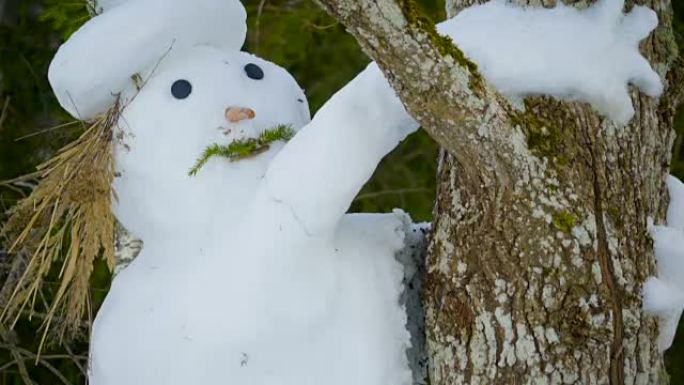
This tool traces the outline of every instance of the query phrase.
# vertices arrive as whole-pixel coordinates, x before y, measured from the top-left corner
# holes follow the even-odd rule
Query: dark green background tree
[[[0,182],[33,171],[34,167],[78,135],[82,129],[80,124],[64,125],[72,120],[57,104],[46,78],[47,68],[58,45],[90,17],[84,0],[0,0]],[[249,14],[249,34],[245,49],[287,68],[305,88],[313,113],[335,92],[355,76],[369,61],[345,30],[310,0],[243,0]],[[404,143],[385,160],[353,204],[353,211],[385,212],[400,206],[412,214],[415,220],[430,221],[434,195],[436,164],[438,148],[425,133],[419,132]],[[80,384],[85,383],[88,320],[84,320],[83,338],[50,345],[37,357],[41,320],[39,314],[31,319],[22,319],[12,332],[0,325],[0,384]],[[684,323],[675,346],[668,354],[669,371],[672,376],[672,384],[684,384]],[[678,139],[673,159],[673,174],[684,178],[684,112],[679,113],[677,123]],[[91,291],[94,308],[103,300],[111,278],[102,265],[94,274]],[[25,191],[0,187],[0,224],[4,213]],[[444,3],[439,0],[420,0],[423,10],[436,20],[444,19]],[[684,2],[676,1],[674,5],[678,21],[675,25],[682,49],[684,40]],[[9,259],[0,246],[0,283],[4,280]],[[45,296],[50,295],[48,286]]]

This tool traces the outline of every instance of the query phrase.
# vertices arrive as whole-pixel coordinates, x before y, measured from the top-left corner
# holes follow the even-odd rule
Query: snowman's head
[[[121,113],[115,143],[115,155],[118,174],[114,186],[119,198],[116,209],[118,217],[134,231],[142,234],[167,223],[184,223],[205,226],[214,218],[235,218],[251,199],[272,157],[282,147],[282,143],[271,143],[266,150],[245,159],[235,160],[220,157],[212,158],[195,176],[188,173],[208,147],[216,144],[225,146],[258,138],[266,131],[278,127],[289,127],[295,132],[309,122],[310,116],[306,97],[292,76],[279,66],[244,52],[227,52],[211,47],[199,46],[170,52],[148,76],[139,92],[132,97]],[[142,211],[148,211],[143,220]]]
[[[243,142],[259,138],[263,133],[278,127],[287,127],[293,131],[297,131],[310,121],[310,114],[306,97],[294,78],[284,69],[272,63],[245,52],[229,52],[206,46],[197,46],[170,52],[143,81],[140,90],[124,102],[117,138],[117,154],[125,158],[130,153],[139,153],[151,161],[169,167],[165,171],[170,175],[187,177],[190,169],[206,148],[214,144],[226,146],[236,142]]]
[[[63,106],[77,118],[88,119],[104,112],[119,98],[123,108],[115,131],[114,144],[117,176],[113,185],[118,197],[114,210],[123,224],[145,240],[160,234],[181,233],[188,227],[205,228],[216,218],[234,219],[253,196],[270,160],[283,144],[274,143],[256,156],[238,161],[213,157],[194,178],[188,173],[208,146],[223,145],[258,138],[263,132],[279,126],[288,126],[295,132],[310,120],[307,101],[302,90],[288,72],[274,64],[238,50],[245,36],[245,12],[238,0],[196,0],[191,2],[160,0],[131,0],[114,6],[89,22],[61,47],[51,66],[49,76],[55,92]],[[129,25],[125,34],[121,34],[122,24]]]

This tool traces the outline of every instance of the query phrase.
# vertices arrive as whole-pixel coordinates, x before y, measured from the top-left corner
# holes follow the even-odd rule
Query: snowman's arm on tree
[[[371,176],[380,160],[409,134],[418,128],[417,122],[409,115],[375,63],[371,65],[329,100],[316,115],[313,120],[296,135],[274,159],[266,175],[265,181],[266,197],[287,206],[308,234],[324,233],[335,226],[364,184]]]

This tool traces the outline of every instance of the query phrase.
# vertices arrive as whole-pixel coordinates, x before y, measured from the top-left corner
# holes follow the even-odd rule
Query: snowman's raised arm
[[[409,115],[375,63],[371,63],[363,72],[336,94],[321,108],[312,121],[299,132],[274,159],[266,174],[264,183],[268,197],[287,206],[308,234],[319,234],[331,230],[347,210],[356,195],[375,170],[380,160],[409,134],[418,128],[418,123]]]

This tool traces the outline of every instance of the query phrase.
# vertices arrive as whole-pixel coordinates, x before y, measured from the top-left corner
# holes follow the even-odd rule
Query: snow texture
[[[405,268],[395,255],[403,248],[411,219],[401,211],[385,215],[345,214],[352,200],[371,175],[381,158],[417,127],[374,63],[332,98],[311,121],[305,95],[291,75],[274,64],[237,50],[242,41],[232,39],[244,35],[244,26],[236,26],[228,44],[211,42],[226,20],[244,20],[244,9],[231,16],[235,4],[225,0],[201,0],[200,7],[220,14],[198,10],[198,2],[166,2],[171,10],[158,11],[159,0],[136,0],[116,5],[85,25],[60,50],[51,67],[51,81],[62,102],[75,100],[78,112],[90,115],[104,110],[114,94],[130,88],[130,75],[138,73],[144,81],[141,91],[123,95],[125,107],[116,127],[114,148],[117,174],[113,185],[118,198],[112,208],[122,224],[145,242],[140,254],[114,281],[92,329],[89,381],[94,385],[279,384],[284,385],[321,384],[408,385],[413,380],[406,352],[411,346],[402,294]],[[258,137],[261,132],[278,125],[288,125],[298,132],[289,143],[275,142],[267,151],[237,162],[215,157],[193,178],[187,172],[207,146]],[[192,87],[189,97],[179,99],[170,92],[177,80],[186,80]],[[252,109],[254,116],[231,122],[225,112],[232,107]],[[249,63],[261,67],[263,79],[251,78],[245,68]],[[131,24],[132,34],[112,34],[113,28]],[[106,46],[108,63],[84,67],[103,54]],[[160,19],[137,25],[156,11],[161,12]],[[202,24],[208,33],[182,34]],[[190,26],[177,24],[179,14]]]
[[[349,84],[332,97],[318,112],[316,118],[292,140],[274,160],[265,176],[270,197],[291,207],[308,233],[315,234],[330,232],[338,219],[348,208],[349,204],[371,176],[379,159],[390,151],[404,138],[418,128],[418,124],[410,117],[375,63],[371,64]],[[327,186],[324,196],[320,196],[320,186]],[[321,164],[323,158],[329,164]],[[293,185],[291,180],[296,180],[297,184]],[[339,184],[340,180],[349,182]]]
[[[119,124],[124,140],[117,147],[117,217],[144,240],[145,246],[138,258],[117,277],[93,328],[91,384],[186,384],[190,383],[305,384],[411,384],[406,352],[410,345],[405,309],[399,302],[402,291],[403,268],[394,255],[403,248],[404,229],[411,220],[403,213],[383,215],[343,215],[381,158],[416,126],[407,116],[374,65],[338,93],[309,124],[302,91],[284,69],[244,53],[225,53],[208,47],[199,47],[171,53],[124,112]],[[253,137],[276,124],[288,124],[301,131],[288,143],[275,145],[256,157],[237,162],[213,158],[194,179],[186,173],[205,145]],[[256,111],[256,118],[231,124],[221,119],[227,106],[247,107]],[[185,100],[174,100],[168,89],[176,78],[189,79],[194,92]],[[248,63],[257,63],[266,74],[263,80],[248,79],[243,68]]]
[[[684,251],[684,185],[674,177],[670,176],[667,182],[670,195],[670,204],[667,217],[668,226],[648,226],[654,242],[654,248],[657,264],[657,277],[652,277],[648,279],[643,288],[645,310],[658,315],[660,320],[660,334],[658,338],[658,346],[663,352],[672,345],[681,315],[684,310]]]
[[[523,7],[511,4],[504,0],[494,0],[487,3],[466,9],[452,19],[438,25],[439,32],[451,37],[460,49],[477,64],[481,72],[500,92],[516,101],[531,95],[548,95],[565,100],[577,100],[589,102],[599,112],[619,124],[625,124],[634,116],[634,110],[628,91],[628,83],[635,85],[649,96],[658,97],[663,89],[659,75],[653,71],[648,61],[640,54],[638,44],[659,24],[655,12],[643,6],[635,6],[629,14],[623,14],[624,0],[599,0],[595,5],[583,10],[559,2],[555,8]]]

